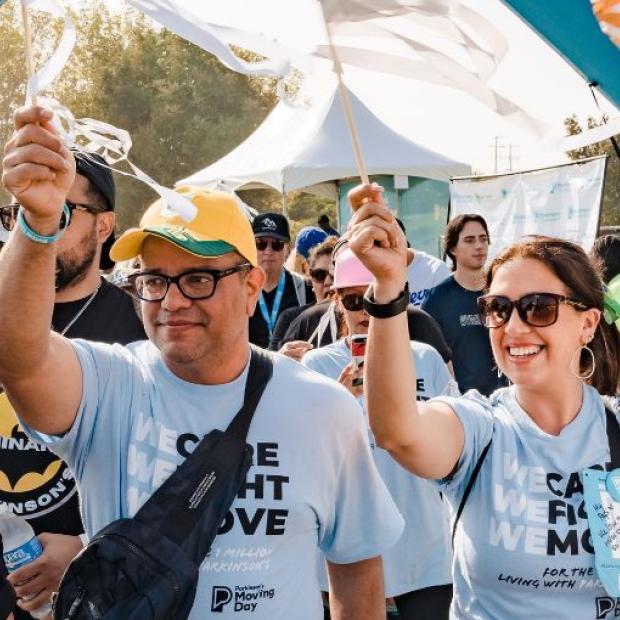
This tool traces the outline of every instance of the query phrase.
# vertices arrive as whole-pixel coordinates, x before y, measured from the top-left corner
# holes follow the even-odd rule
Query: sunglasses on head
[[[5,230],[10,232],[14,229],[20,205],[16,203],[15,203],[0,207],[0,222]],[[65,202],[72,217],[74,210],[84,211],[93,214],[101,213],[103,210],[99,207],[88,205],[74,203],[65,199]],[[64,229],[67,225],[65,213],[63,212],[60,218],[60,229]]]
[[[328,277],[329,273],[330,272],[326,269],[320,269],[316,268],[318,269],[310,269],[310,274],[311,278],[319,282],[324,282],[327,277]]]
[[[350,295],[345,295],[340,298],[342,304],[345,309],[349,311],[359,311],[363,310],[363,295],[359,294],[354,294]]]
[[[486,295],[478,298],[477,303],[478,313],[482,324],[488,328],[497,328],[507,323],[510,318],[515,307],[520,318],[524,323],[534,327],[544,327],[552,325],[557,321],[559,307],[561,303],[573,306],[579,310],[585,310],[589,307],[577,300],[562,295],[551,293],[530,293],[514,301],[505,296],[497,295]]]
[[[279,252],[283,250],[287,242],[280,240],[273,239],[257,238],[256,241],[256,248],[260,251],[264,251],[269,245],[274,252]]]

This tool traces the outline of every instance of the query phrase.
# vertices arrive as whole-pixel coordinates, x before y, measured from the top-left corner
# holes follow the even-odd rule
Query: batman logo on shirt
[[[21,429],[16,415],[5,394],[0,394],[0,503],[8,504],[12,511],[28,517],[46,513],[63,503],[76,491],[73,476],[61,459],[45,447],[33,442]]]

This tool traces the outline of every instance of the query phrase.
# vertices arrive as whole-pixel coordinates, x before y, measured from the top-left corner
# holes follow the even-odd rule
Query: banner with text
[[[450,218],[467,213],[475,213],[483,216],[487,222],[492,243],[489,249],[489,257],[493,257],[505,247],[515,242],[525,235],[545,235],[559,237],[579,244],[588,251],[596,238],[601,210],[606,157],[602,156],[579,163],[574,163],[533,171],[488,177],[471,177],[452,180],[450,186]]]

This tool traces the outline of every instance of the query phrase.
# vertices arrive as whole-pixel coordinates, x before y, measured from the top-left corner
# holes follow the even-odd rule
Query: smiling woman
[[[581,477],[586,468],[606,469],[612,459],[606,427],[617,428],[618,420],[606,412],[601,394],[615,393],[620,355],[620,333],[603,319],[603,287],[597,272],[579,246],[557,239],[533,236],[508,248],[491,263],[487,276],[487,294],[480,299],[478,307],[482,323],[487,326],[496,363],[513,383],[487,398],[472,390],[460,398],[444,397],[416,403],[416,374],[407,345],[406,322],[402,314],[383,319],[371,318],[365,365],[365,381],[369,418],[377,443],[412,473],[435,480],[456,515],[454,526],[454,594],[451,618],[510,619],[529,617],[589,618],[595,615],[597,600],[608,595],[597,579],[577,580],[576,575],[595,577],[594,551]],[[355,212],[349,246],[375,275],[374,304],[390,304],[402,294],[406,248],[389,212],[371,187],[360,187],[349,195]]]

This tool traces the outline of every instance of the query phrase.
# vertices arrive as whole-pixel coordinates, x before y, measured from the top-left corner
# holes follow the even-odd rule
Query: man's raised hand
[[[75,162],[73,156],[50,123],[54,115],[50,110],[37,106],[19,108],[14,115],[15,132],[5,146],[2,181],[5,187],[28,213],[28,220],[40,234],[51,234],[57,229],[66,196],[73,184],[75,176]]]

